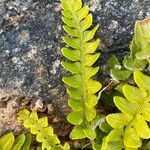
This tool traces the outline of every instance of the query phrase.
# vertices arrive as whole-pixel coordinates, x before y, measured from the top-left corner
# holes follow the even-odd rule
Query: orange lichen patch
[[[139,21],[140,25],[150,24],[150,18],[147,18],[141,21]]]
[[[18,26],[18,25],[22,20],[24,16],[24,14],[20,14],[22,15],[18,15],[10,17],[10,24],[14,26]]]

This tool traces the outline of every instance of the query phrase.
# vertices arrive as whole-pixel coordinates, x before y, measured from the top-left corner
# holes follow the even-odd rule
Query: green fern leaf
[[[84,119],[83,116],[83,112],[81,111],[72,111],[67,117],[68,121],[75,125],[78,125],[82,123]]]
[[[98,38],[97,40],[90,42],[90,41],[85,43],[85,53],[87,54],[91,54],[95,52],[99,45],[100,41]]]
[[[89,13],[89,9],[87,5],[86,5],[83,7],[78,11],[77,12],[78,20],[80,21],[84,19]]]
[[[99,25],[95,26],[92,30],[86,31],[84,33],[84,42],[87,42],[93,39],[95,34],[99,27]]]
[[[30,148],[32,137],[30,133],[28,133],[25,137],[25,141],[23,145],[20,150],[30,150]]]
[[[88,15],[84,18],[85,19],[80,22],[82,31],[84,31],[91,27],[92,25],[92,20],[93,22],[92,15],[90,14]]]
[[[137,84],[141,89],[145,89],[149,91],[150,91],[150,86],[149,85],[150,81],[150,77],[143,74],[139,71],[135,71],[134,74],[134,79]]]
[[[128,69],[133,71],[135,69],[143,70],[146,66],[150,57],[150,20],[149,18],[142,21],[137,21],[135,25],[134,37],[133,38],[132,42],[130,46],[131,53],[130,55],[125,57],[124,62],[124,66]]]
[[[11,150],[20,150],[25,141],[25,135],[24,134],[20,134],[15,140],[15,141],[12,147],[11,146]]]
[[[108,67],[110,71],[110,74],[113,79],[118,81],[119,80],[125,80],[129,78],[132,72],[131,71],[126,69],[122,66],[121,65],[118,59],[115,55],[112,55],[112,57],[108,59],[107,64],[108,62]]]
[[[68,145],[67,149],[66,146],[64,148],[61,144],[60,146],[60,142],[56,135],[55,135],[52,127],[50,126],[48,126],[48,121],[47,117],[44,117],[39,119],[37,113],[38,112],[30,112],[26,110],[22,110],[17,114],[19,115],[18,119],[22,121],[25,128],[29,128],[31,133],[36,135],[36,141],[42,143],[42,150],[46,150],[45,149],[49,150],[53,149],[68,150],[70,149]],[[29,141],[27,142],[28,144],[29,142]],[[29,139],[30,140],[30,136]]]
[[[96,109],[94,108],[90,108],[86,106],[85,113],[87,121],[90,122],[95,118],[96,114]]]
[[[42,143],[42,150],[46,150],[44,149],[51,150],[52,148],[52,147],[47,140],[44,140]]]
[[[82,102],[82,100],[83,93],[81,91],[81,87],[78,88],[68,87],[67,91],[70,96],[72,99],[81,100]]]
[[[89,94],[86,102],[85,103],[86,107],[91,108],[95,106],[97,104],[98,100],[96,96],[92,94]]]
[[[137,22],[137,28],[136,32],[137,30],[136,35],[137,33],[136,40],[136,44],[137,42],[139,46],[140,47],[138,48],[143,50],[136,53],[136,57],[140,60],[149,59],[150,57],[150,18],[148,18],[142,21]]]
[[[80,59],[80,51],[78,50],[73,50],[66,48],[62,48],[61,51],[63,55],[67,58],[72,61],[79,61]]]
[[[0,149],[3,150],[10,150],[15,140],[14,136],[12,132],[9,133],[0,138]]]
[[[25,135],[24,134],[20,134],[15,140],[15,138],[12,132],[9,133],[0,138],[0,150],[29,150],[31,142],[31,134],[29,137],[29,134]]]
[[[78,74],[80,71],[80,67],[81,67],[79,62],[72,63],[64,62],[62,60],[61,64],[63,67],[69,71],[74,74]]]
[[[93,139],[93,141],[96,137],[96,134],[94,130],[88,129],[84,129],[86,130],[83,130],[87,138],[88,136],[89,139]]]
[[[69,77],[65,77],[63,78],[63,82],[72,87],[77,88],[81,86],[80,83],[81,85],[81,75],[79,74],[77,74]]]
[[[62,13],[64,17],[65,15],[65,18],[72,19],[72,14],[68,11],[63,11],[62,9]],[[62,4],[62,6],[63,6],[63,5]]]
[[[136,83],[139,87],[135,87],[130,85],[124,85],[123,88],[123,93],[125,97],[125,98],[117,96],[114,97],[114,101],[116,105],[121,111],[123,113],[111,114],[106,117],[108,123],[114,128],[106,138],[104,143],[107,148],[111,142],[118,141],[122,141],[123,145],[123,148],[130,149],[138,149],[142,144],[142,139],[150,139],[150,128],[148,124],[149,121],[150,123],[150,90],[149,86],[150,80],[150,76],[145,75],[139,71],[134,71],[134,79]],[[119,134],[112,134],[113,132],[117,133]]]
[[[112,69],[111,72],[110,70],[111,76],[114,80],[125,80],[129,78],[132,72],[130,70],[122,69],[114,68],[116,69]]]
[[[65,25],[64,27],[63,25],[63,29],[70,35],[74,37],[78,37],[78,30],[76,29],[72,29],[72,28]]]
[[[124,148],[123,140],[122,136],[123,132],[123,130],[119,128],[117,129],[115,129],[110,132],[108,136],[103,138],[103,140],[101,150],[120,150]]]
[[[89,93],[93,93],[93,94],[97,92],[98,92],[101,87],[101,84],[97,81],[92,79],[88,79],[87,82],[87,91],[88,89]]]
[[[98,52],[97,54],[93,54],[93,55],[90,54],[85,56],[85,65],[88,66],[92,66],[99,57],[100,55]]]
[[[63,17],[62,18],[63,22],[68,26],[74,28],[76,27],[76,24],[74,20]]]
[[[103,139],[103,143],[101,149],[102,150],[122,150],[123,149],[123,145],[121,141],[117,140],[109,143],[108,145],[107,143],[108,139],[106,137]]]
[[[19,112],[19,115],[18,120],[26,120],[28,117],[30,113],[28,110],[24,109],[23,110]]]
[[[71,138],[75,139],[79,139],[87,137],[93,139],[95,136],[95,131],[89,129],[91,122],[96,116],[96,109],[94,108],[98,101],[97,96],[94,94],[99,91],[102,85],[97,81],[91,79],[98,71],[100,67],[91,67],[96,61],[99,58],[100,54],[95,52],[100,42],[99,38],[98,40],[93,40],[94,37],[99,25],[97,25],[91,29],[92,23],[93,21],[92,16],[89,12],[89,8],[86,4],[84,7],[81,0],[61,0],[62,4],[62,15],[63,15],[62,19],[65,25],[63,27],[68,35],[63,37],[64,42],[70,47],[68,48],[62,48],[62,53],[66,58],[70,60],[70,62],[66,62],[62,61],[61,63],[63,67],[67,70],[73,74],[69,77],[64,77],[62,81],[68,85],[67,93],[68,91],[70,98],[67,104],[74,110],[69,114],[67,118],[70,123],[76,125],[70,135]],[[86,125],[86,130],[85,128]]]
[[[98,72],[99,68],[100,67],[86,67],[85,69],[85,73],[84,71],[85,75],[84,76],[86,80],[87,80],[92,77]]]
[[[69,99],[68,101],[68,105],[75,111],[83,111],[82,102],[81,100],[76,100],[78,99],[74,100],[76,99]]]
[[[74,139],[81,139],[86,138],[86,136],[84,132],[84,129],[87,129],[85,125],[81,124],[82,125],[78,125],[74,127],[70,135],[71,138]]]
[[[134,71],[134,69],[137,69],[142,70],[146,67],[147,63],[147,61],[143,60],[144,61],[139,60],[134,56],[135,57],[131,56],[125,56],[123,63],[125,68],[127,68],[129,70]]]

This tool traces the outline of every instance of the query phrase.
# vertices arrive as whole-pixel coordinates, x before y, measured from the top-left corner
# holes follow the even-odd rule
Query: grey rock
[[[1,14],[0,21],[1,26],[0,27],[0,92],[16,95],[22,95],[31,97],[34,96],[40,97],[43,101],[52,102],[59,112],[63,117],[68,113],[69,109],[67,106],[67,96],[65,87],[61,80],[62,77],[69,74],[59,65],[62,57],[60,50],[64,45],[61,38],[64,33],[62,27],[60,1],[58,0],[0,0],[0,10]],[[133,30],[136,19],[143,19],[150,16],[150,0],[93,0],[89,1],[85,0],[85,3],[89,5],[94,19],[94,24],[100,23],[101,27],[95,36],[102,39],[102,46],[101,44],[102,54],[98,62],[98,65],[104,64],[102,68],[106,68],[106,60],[113,53],[117,55],[121,59],[129,51],[128,46],[133,35]]]
[[[0,18],[0,26],[3,22],[3,19],[1,15]]]
[[[17,38],[18,42],[18,43],[23,44],[27,44],[27,43],[30,39],[30,35],[29,31],[25,30],[21,31],[21,32]]]
[[[5,7],[4,3],[0,3],[0,13],[1,15],[5,13],[6,10]]]

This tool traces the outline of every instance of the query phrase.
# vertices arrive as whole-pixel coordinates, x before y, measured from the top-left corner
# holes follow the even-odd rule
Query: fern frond
[[[70,60],[66,62],[62,61],[61,63],[63,67],[67,70],[73,74],[69,77],[64,77],[63,82],[67,84],[68,88],[67,90],[70,96],[68,103],[70,107],[74,110],[68,115],[67,120],[75,126],[70,135],[71,139],[81,139],[87,137],[91,139],[95,139],[95,131],[89,128],[91,122],[96,116],[96,111],[95,106],[98,101],[98,97],[94,94],[99,91],[101,87],[100,83],[92,78],[98,71],[100,67],[91,67],[99,57],[100,54],[96,52],[96,50],[100,42],[99,38],[98,40],[93,40],[95,34],[99,26],[97,25],[91,29],[93,19],[91,14],[89,14],[89,8],[87,5],[83,5],[81,0],[61,0],[62,4],[62,15],[63,15],[62,19],[65,24],[63,27],[67,34],[69,35],[62,37],[67,46],[61,49],[63,55]]]
[[[15,138],[12,132],[9,133],[0,138],[0,149],[3,150],[29,150],[31,142],[31,136],[28,134],[25,136],[24,134],[20,134],[15,140]],[[30,138],[28,137],[30,136]]]
[[[66,142],[64,146],[61,145],[59,140],[56,135],[55,135],[52,127],[50,126],[48,126],[48,121],[47,117],[40,118],[39,120],[37,113],[38,112],[31,112],[31,114],[28,110],[24,109],[24,110],[19,111],[18,115],[20,116],[17,118],[21,121],[23,121],[23,124],[25,128],[29,128],[31,133],[36,135],[36,141],[42,143],[42,150],[46,150],[44,149],[51,150],[55,150],[53,149],[62,150],[69,150],[70,148],[68,144]]]
[[[124,62],[124,66],[128,69],[133,71],[135,69],[143,70],[146,66],[146,65],[149,61],[150,57],[150,18],[148,18],[142,21],[137,21],[135,25],[134,36],[130,46],[130,55],[125,57]]]
[[[150,80],[150,76],[145,75],[139,71],[134,71],[134,79],[138,87],[136,87],[129,85],[124,85],[123,88],[123,93],[125,97],[114,96],[114,100],[115,104],[122,113],[112,114],[108,115],[106,118],[108,123],[114,128],[104,140],[102,150],[103,150],[108,147],[109,147],[110,144],[114,143],[113,145],[118,142],[121,146],[121,148],[132,149],[138,149],[142,144],[142,139],[150,139],[150,127],[148,123],[150,122],[150,84],[149,86]]]

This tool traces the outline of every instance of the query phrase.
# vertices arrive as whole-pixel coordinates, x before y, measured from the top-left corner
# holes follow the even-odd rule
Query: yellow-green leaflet
[[[0,149],[3,150],[10,150],[15,140],[14,136],[12,132],[9,133],[0,138]]]
[[[150,127],[148,123],[150,122],[150,84],[149,86],[150,80],[150,76],[148,76],[137,70],[135,71],[134,72],[134,79],[138,87],[133,86],[129,85],[128,84],[123,86],[123,93],[125,97],[115,96],[114,99],[115,104],[117,108],[122,112],[114,114],[111,114],[106,117],[107,122],[114,128],[109,134],[104,141],[103,144],[102,150],[103,150],[108,147],[109,147],[109,145],[116,141],[122,143],[122,148],[131,149],[137,149],[141,147],[142,143],[142,139],[149,139],[150,137]]]
[[[20,134],[15,140],[15,141],[11,149],[12,150],[20,150],[25,141],[25,135],[24,134]]]
[[[93,40],[94,37],[99,25],[92,27],[92,23],[93,19],[91,14],[89,14],[89,8],[87,5],[83,5],[81,0],[61,0],[62,8],[62,20],[65,24],[63,27],[68,35],[64,36],[63,39],[67,46],[62,48],[62,54],[69,60],[60,62],[64,68],[70,72],[71,72],[71,76],[63,78],[63,82],[68,85],[67,91],[70,96],[68,103],[68,105],[72,108],[72,112],[67,116],[68,121],[75,126],[70,135],[71,139],[81,139],[87,137],[90,139],[95,139],[96,136],[95,131],[89,128],[90,123],[96,116],[96,111],[95,106],[98,101],[98,97],[94,94],[99,91],[101,87],[100,83],[92,78],[98,71],[100,67],[91,67],[96,61],[99,57],[100,54],[96,52],[97,47],[98,48],[100,41],[99,39]]]
[[[32,138],[31,133],[27,133],[25,139],[25,141],[21,148],[21,150],[30,150],[30,147]]]
[[[29,139],[29,134],[26,135],[22,134],[20,134],[17,138],[16,136],[16,140],[12,132],[11,132],[9,133],[8,133],[0,138],[0,149],[3,150],[29,150],[31,142],[31,136]]]
[[[31,114],[28,110],[24,109],[25,110],[20,110],[18,115],[18,120],[23,121],[23,124],[25,128],[29,128],[31,133],[36,135],[36,141],[42,143],[42,150],[51,150],[55,149],[62,150],[69,150],[70,148],[69,144],[67,143],[66,142],[64,146],[60,144],[60,142],[57,136],[55,135],[52,127],[48,125],[48,119],[47,117],[39,118],[38,119],[37,112],[31,112]],[[30,138],[31,137],[28,137],[28,141]],[[28,142],[25,143],[28,144]],[[25,150],[25,148],[23,149]]]

